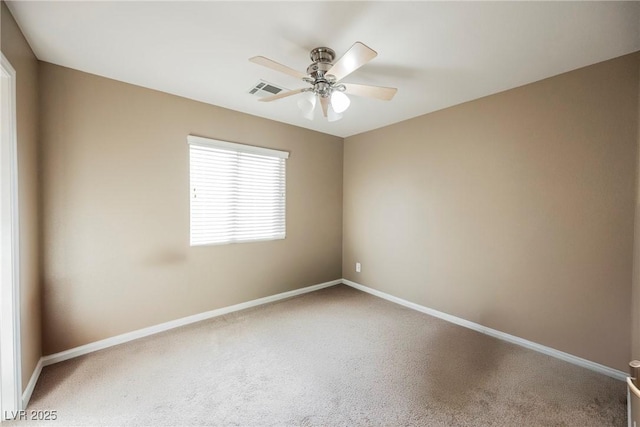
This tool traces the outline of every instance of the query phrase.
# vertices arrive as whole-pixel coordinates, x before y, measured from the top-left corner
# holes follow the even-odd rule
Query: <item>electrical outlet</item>
[[[358,262],[356,262],[356,267],[355,265],[356,272],[360,273],[361,271],[361,264]]]

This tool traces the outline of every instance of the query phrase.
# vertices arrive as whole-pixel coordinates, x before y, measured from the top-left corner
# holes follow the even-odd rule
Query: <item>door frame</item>
[[[20,331],[20,270],[18,177],[16,107],[16,72],[4,55],[0,52],[1,57],[0,70],[0,241],[0,379],[0,420],[15,417],[22,409],[22,381]]]

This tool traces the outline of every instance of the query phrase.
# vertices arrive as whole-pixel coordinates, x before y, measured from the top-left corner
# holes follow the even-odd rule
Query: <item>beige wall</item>
[[[16,71],[17,88],[16,92],[18,161],[20,241],[21,321],[22,365],[22,384],[25,388],[41,355],[41,340],[39,247],[38,200],[39,196],[38,173],[38,95],[37,91],[38,71],[38,62],[4,2],[0,3],[1,24],[1,50]]]
[[[632,256],[637,148],[639,54],[636,53],[346,139],[344,149],[344,210],[343,277],[399,297],[624,371],[630,354]],[[354,273],[355,261],[362,262],[362,273]]]
[[[42,121],[43,225],[43,349],[49,354],[158,323],[294,289],[341,278],[342,169],[343,147],[342,139],[41,62],[40,81]],[[287,238],[279,241],[198,247],[189,247],[189,178],[187,134],[291,151],[287,166]]]

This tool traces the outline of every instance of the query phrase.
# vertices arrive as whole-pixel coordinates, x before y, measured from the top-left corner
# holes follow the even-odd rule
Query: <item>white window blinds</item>
[[[190,240],[192,246],[197,245],[218,244],[281,239],[285,239],[285,199],[286,163],[289,153],[281,151],[227,142],[192,136],[188,136],[190,156]]]

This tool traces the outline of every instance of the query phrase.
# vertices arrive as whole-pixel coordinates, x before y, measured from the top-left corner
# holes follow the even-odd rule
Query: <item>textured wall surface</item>
[[[638,112],[639,53],[635,53],[346,139],[344,150],[344,210],[343,277],[399,297],[624,371],[630,352],[632,257],[633,248]],[[362,262],[362,273],[356,273],[353,265]]]
[[[331,280],[341,278],[343,140],[338,138],[41,62],[40,81],[42,118],[44,278],[43,285],[43,345],[45,355],[108,337],[190,315]],[[187,138],[188,134],[290,151],[287,167],[287,235],[285,240],[215,246],[189,247],[189,167]]]
[[[42,353],[41,348],[40,266],[39,209],[38,159],[39,154],[38,135],[39,125],[38,102],[38,62],[31,49],[4,2],[1,2],[1,50],[16,72],[16,92],[19,200],[20,241],[21,319],[22,369],[22,384],[25,388]]]

